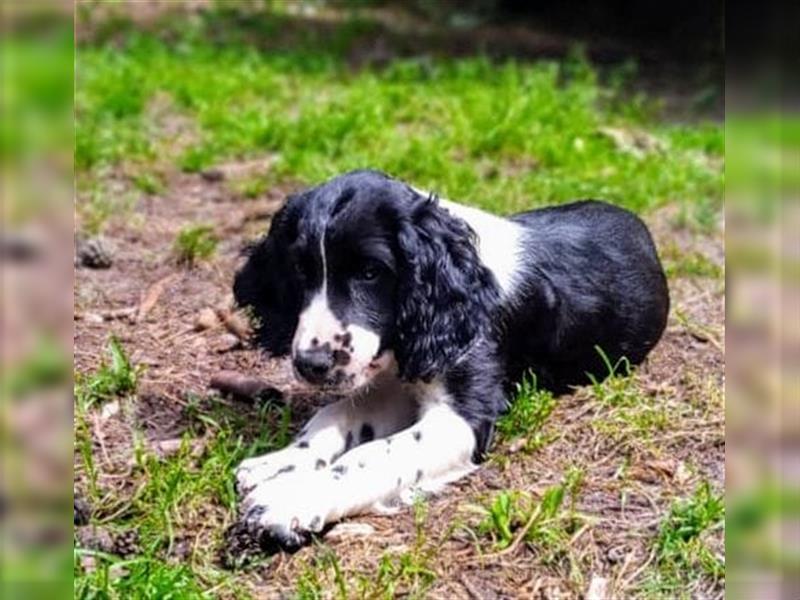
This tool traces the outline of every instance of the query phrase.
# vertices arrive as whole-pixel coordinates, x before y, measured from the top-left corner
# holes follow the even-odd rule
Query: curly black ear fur
[[[470,347],[474,340],[490,330],[490,317],[499,295],[497,284],[492,274],[480,261],[476,250],[474,233],[464,221],[450,214],[440,207],[436,198],[417,196],[412,202],[408,211],[400,216],[398,247],[403,258],[401,267],[395,351],[401,377],[408,380],[428,380],[451,365]]]
[[[280,356],[288,354],[300,313],[301,296],[296,286],[286,249],[296,236],[296,216],[288,202],[274,217],[268,234],[247,248],[247,261],[236,274],[233,287],[234,298],[240,307],[249,307],[256,320],[256,337],[258,343],[274,356]]]

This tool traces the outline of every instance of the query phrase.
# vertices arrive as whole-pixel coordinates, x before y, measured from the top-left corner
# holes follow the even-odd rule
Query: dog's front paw
[[[310,541],[312,534],[321,531],[326,523],[330,508],[329,504],[330,496],[320,489],[315,489],[315,482],[303,478],[291,481],[281,480],[279,484],[274,480],[260,484],[247,495],[242,503],[242,520],[251,534],[258,539],[266,550],[276,550],[295,551]]]
[[[261,483],[274,478],[288,474],[295,474],[300,466],[294,452],[289,449],[243,460],[235,471],[237,493],[245,497]]]

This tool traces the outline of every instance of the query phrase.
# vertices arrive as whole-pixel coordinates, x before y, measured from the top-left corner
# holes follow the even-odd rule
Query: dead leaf
[[[156,304],[166,288],[167,284],[174,280],[176,276],[174,273],[161,279],[148,288],[139,305],[135,321],[142,321]]]
[[[655,460],[649,461],[648,466],[652,469],[662,474],[670,479],[675,475],[677,465],[675,460],[666,459],[664,460]]]

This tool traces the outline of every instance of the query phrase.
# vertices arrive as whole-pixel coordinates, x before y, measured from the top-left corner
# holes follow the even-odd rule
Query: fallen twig
[[[278,398],[282,398],[282,393],[278,390],[260,378],[249,376],[233,371],[226,370],[220,372],[211,378],[209,385],[210,388],[215,389],[223,393],[243,398],[252,399],[267,396]]]
[[[467,576],[463,575],[458,579],[470,596],[472,598],[476,600],[483,600],[484,596],[480,592],[466,577]]]
[[[123,308],[113,309],[96,312],[93,311],[80,313],[76,312],[74,315],[74,320],[84,320],[89,322],[94,321],[108,321],[128,319],[132,319],[136,313],[138,307],[127,307]]]

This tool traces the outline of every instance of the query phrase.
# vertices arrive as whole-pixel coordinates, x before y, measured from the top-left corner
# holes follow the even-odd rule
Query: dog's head
[[[238,305],[251,307],[257,319],[259,341],[275,356],[290,354],[297,376],[311,384],[332,389],[354,390],[368,383],[378,374],[396,368],[399,376],[407,380],[430,379],[455,362],[490,325],[490,313],[497,299],[497,285],[491,273],[479,261],[472,232],[466,224],[439,206],[435,198],[423,196],[405,184],[372,170],[348,173],[290,198],[274,219],[268,235],[250,248],[247,261],[235,277],[234,292]]]

